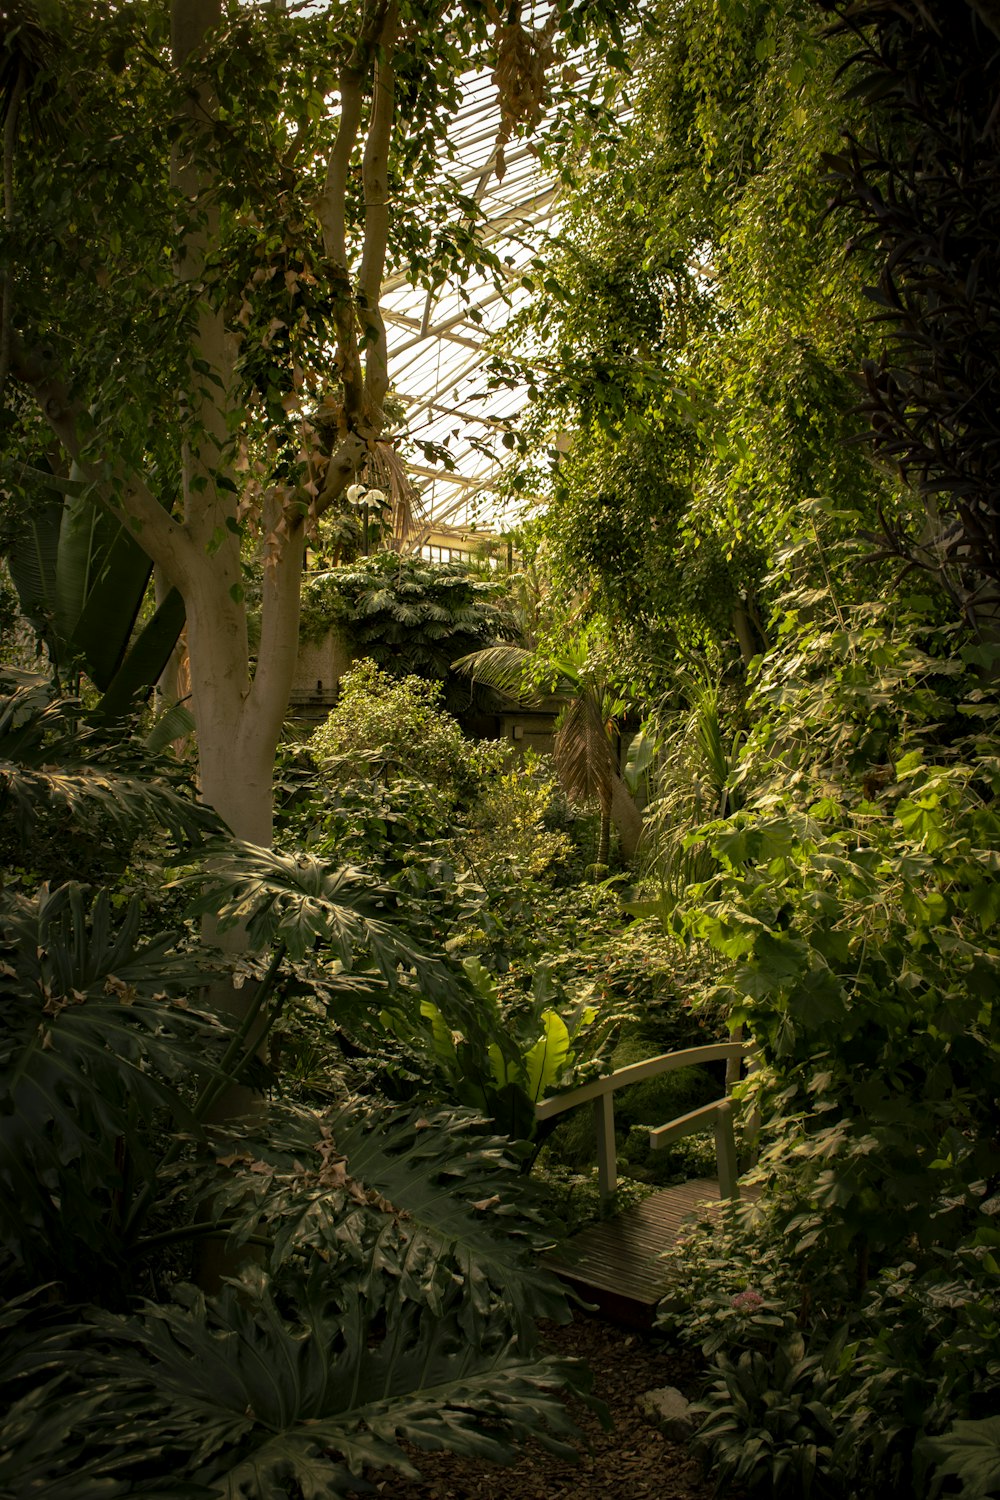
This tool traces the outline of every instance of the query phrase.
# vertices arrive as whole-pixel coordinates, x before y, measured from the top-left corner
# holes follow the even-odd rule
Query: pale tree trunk
[[[186,427],[182,452],[183,529],[190,544],[183,575],[173,579],[184,595],[193,712],[196,726],[201,794],[239,838],[259,844],[269,843],[271,762],[261,743],[244,744],[244,711],[250,695],[250,666],[246,614],[242,599],[241,538],[229,522],[232,515],[231,493],[218,484],[231,465],[228,422],[232,381],[224,318],[203,294],[198,300],[180,416]],[[204,86],[192,82],[187,91],[192,143],[175,151],[171,169],[172,184],[190,201],[194,218],[179,241],[174,272],[181,283],[200,284],[218,240],[219,216],[211,173],[198,159],[199,127],[214,120],[215,102]],[[181,73],[221,16],[221,0],[171,0],[171,45],[174,67]],[[200,1244],[198,1279],[204,1289],[214,1292],[238,1267],[221,1242],[210,1238]],[[216,1099],[210,1124],[224,1125],[260,1112],[261,1101],[247,1085],[232,1084]],[[220,979],[209,986],[209,999],[238,1026],[251,1015],[253,987]],[[236,954],[247,947],[246,931],[238,929],[220,935],[212,918],[203,921],[203,938],[211,945]]]
[[[242,603],[241,538],[231,525],[232,493],[220,487],[219,479],[227,479],[232,457],[228,420],[231,404],[232,374],[223,315],[203,296],[199,297],[181,413],[188,423],[182,455],[183,527],[194,548],[183,579],[174,579],[185,597],[193,711],[197,730],[202,797],[217,810],[237,836],[256,843],[269,842],[270,815],[259,807],[262,788],[260,754],[250,754],[241,732],[244,708],[250,694],[250,667],[245,608]],[[217,247],[219,217],[212,176],[197,154],[199,127],[214,120],[215,102],[204,86],[191,83],[188,108],[194,141],[188,154],[176,151],[171,172],[174,185],[191,203],[196,216],[178,245],[175,269],[178,281],[197,284],[203,280],[208,259]],[[174,67],[182,73],[222,14],[221,0],[172,0],[171,43]]]
[[[240,481],[232,435],[235,392],[224,318],[204,294],[198,301],[179,416],[185,435],[182,456],[183,516],[168,514],[141,474],[116,462],[112,452],[100,464],[81,452],[78,413],[51,348],[12,350],[15,375],[32,389],[40,411],[100,504],[128,524],[156,566],[159,586],[176,586],[184,601],[202,794],[240,839],[265,845],[271,840],[273,759],[294,675],[304,535],[303,496],[276,490],[265,497],[261,519],[266,542],[258,667],[251,681],[235,494]],[[351,484],[383,425],[383,401],[388,385],[385,327],[378,307],[388,238],[388,160],[394,114],[393,56],[399,23],[397,0],[368,6],[364,25],[340,81],[341,115],[330,153],[325,191],[316,209],[336,293],[336,360],[344,391],[343,433],[321,476],[312,503],[318,517]],[[197,75],[197,52],[222,16],[221,0],[171,0],[171,46],[175,69],[191,76],[187,107],[190,141],[179,144],[171,167],[173,184],[191,207],[190,221],[179,226],[175,270],[178,280],[198,288],[218,240],[218,214],[210,165],[214,99]],[[345,203],[354,188],[353,168],[363,119],[366,81],[374,68],[361,173],[364,208],[363,246],[356,287],[351,278]]]

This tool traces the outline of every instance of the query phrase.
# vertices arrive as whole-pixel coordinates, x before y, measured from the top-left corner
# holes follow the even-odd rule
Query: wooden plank
[[[546,1257],[546,1265],[577,1290],[586,1301],[596,1303],[604,1315],[638,1327],[650,1327],[656,1305],[668,1288],[670,1278],[658,1256],[676,1241],[683,1223],[706,1202],[720,1202],[718,1181],[699,1179],[659,1191],[616,1216],[578,1232],[559,1255]]]
[[[750,1049],[744,1042],[727,1042],[700,1046],[673,1053],[664,1054],[632,1064],[565,1093],[555,1095],[536,1105],[536,1116],[539,1121],[546,1120],[604,1094],[675,1069],[724,1060],[729,1061],[749,1055]]]

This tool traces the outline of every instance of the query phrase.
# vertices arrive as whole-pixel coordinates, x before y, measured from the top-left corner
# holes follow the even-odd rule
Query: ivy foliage
[[[781,1137],[772,1160],[794,1160],[798,1190],[822,1213],[821,1254],[856,1258],[862,1285],[875,1264],[907,1245],[940,1243],[968,1232],[991,1180],[992,1113],[1000,1084],[1000,1038],[991,1002],[998,989],[996,851],[1000,844],[997,764],[990,748],[996,707],[991,696],[969,688],[939,631],[899,612],[889,627],[883,606],[823,613],[814,602],[806,624],[790,599],[783,644],[761,663],[749,711],[755,723],[734,779],[745,788],[743,809],[697,830],[716,872],[687,890],[676,929],[709,943],[729,961],[727,985],[733,1020],[747,1020],[774,1075],[760,1093]]]

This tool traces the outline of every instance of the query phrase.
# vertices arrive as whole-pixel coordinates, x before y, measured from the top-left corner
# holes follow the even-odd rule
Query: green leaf
[[[941,1459],[936,1471],[936,1478],[955,1477],[962,1482],[961,1495],[969,1500],[977,1500],[1000,1493],[1000,1417],[993,1416],[978,1420],[956,1420],[944,1436],[933,1439],[929,1445],[934,1454]]]
[[[146,696],[159,679],[177,643],[185,622],[185,606],[177,589],[171,589],[140,633],[128,648],[113,678],[109,683],[96,711],[98,716],[111,720],[123,717],[137,700]]]
[[[572,1057],[570,1036],[566,1026],[560,1015],[555,1010],[546,1010],[541,1017],[544,1029],[543,1034],[525,1056],[524,1065],[528,1095],[536,1104],[560,1079]]]
[[[434,1450],[442,1447],[480,1460],[507,1461],[529,1436],[567,1458],[573,1451],[565,1440],[576,1433],[554,1390],[574,1375],[556,1360],[526,1358],[512,1345],[486,1352],[460,1335],[453,1317],[423,1318],[410,1309],[383,1335],[367,1326],[361,1305],[343,1311],[325,1295],[320,1282],[304,1287],[296,1304],[279,1312],[265,1283],[246,1274],[239,1289],[231,1287],[210,1301],[188,1294],[188,1307],[149,1307],[141,1318],[93,1318],[108,1352],[89,1361],[93,1378],[108,1400],[90,1426],[96,1441],[115,1424],[117,1468],[142,1465],[146,1449],[227,1500],[282,1493],[291,1482],[307,1500],[339,1500],[363,1468],[392,1466],[407,1476],[416,1472],[398,1443]]]

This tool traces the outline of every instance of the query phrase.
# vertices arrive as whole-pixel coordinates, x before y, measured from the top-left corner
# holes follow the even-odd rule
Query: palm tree
[[[615,748],[616,729],[627,708],[606,670],[592,658],[585,638],[579,639],[564,656],[550,663],[551,676],[534,682],[530,671],[536,664],[534,653],[520,646],[500,644],[471,653],[451,664],[476,680],[512,698],[525,707],[536,707],[555,696],[562,704],[553,745],[553,757],[558,777],[569,800],[578,805],[598,804],[602,818],[598,862],[608,863],[611,825],[617,829],[623,857],[630,862],[634,858],[642,830],[642,815],[619,770]]]

